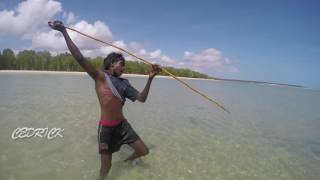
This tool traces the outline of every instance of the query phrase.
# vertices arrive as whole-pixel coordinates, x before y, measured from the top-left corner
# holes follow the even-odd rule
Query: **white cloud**
[[[221,52],[218,50],[213,48],[209,48],[197,53],[190,52],[188,51],[184,52],[184,56],[183,56],[181,65],[192,69],[196,69],[207,72],[209,71],[230,72],[236,72],[238,71],[236,67],[228,66],[233,62],[228,58],[223,56]]]
[[[47,32],[43,32],[36,34],[32,37],[32,47],[36,49],[43,49],[52,50],[67,51],[67,47],[63,38],[60,32],[53,30]],[[89,24],[88,22],[84,21],[80,21],[74,25],[71,25],[71,27],[85,33],[108,42],[112,42],[112,34],[108,26],[101,21],[97,21],[93,24]],[[103,44],[96,42],[73,31],[69,31],[70,37],[81,50],[86,50],[91,52],[100,52]],[[118,45],[124,45],[124,43],[119,40]],[[90,55],[94,56],[94,53],[89,53]]]
[[[112,33],[109,28],[105,23],[101,21],[97,21],[93,24],[89,24],[89,23],[85,21],[81,21],[72,26],[71,24],[71,27],[86,34],[93,36],[97,38],[108,42],[112,42]],[[103,44],[100,44],[90,39],[79,34],[74,32],[69,32],[70,36],[79,47],[82,48],[87,49],[100,47]]]
[[[45,49],[51,51],[60,52],[64,52],[66,49],[66,45],[64,40],[62,36],[59,32],[51,30],[52,31],[46,32],[41,32],[34,34],[33,38],[32,39],[32,48],[35,49]]]
[[[27,36],[37,31],[46,24],[48,20],[52,19],[57,13],[61,12],[62,7],[60,2],[52,0],[28,0],[20,3],[15,10],[4,10],[0,11],[0,33],[6,33],[15,34]]]
[[[64,11],[63,16],[66,20],[66,24],[70,24],[75,23],[78,17],[76,16],[71,12],[65,12]]]
[[[163,55],[162,57],[161,55],[160,62],[166,63],[165,64],[170,66],[171,64],[171,66],[176,64],[176,61],[173,59],[165,55]]]
[[[145,47],[143,45],[137,42],[130,42],[128,45],[131,50],[135,52],[137,52],[143,49]]]
[[[159,50],[157,50],[150,52],[150,57],[153,58],[157,58],[161,57],[161,50],[157,49]]]
[[[139,55],[143,57],[147,55],[147,51],[144,49],[140,49],[138,53],[139,54],[141,54]]]
[[[4,34],[8,33],[12,34],[16,34],[27,40],[31,40],[31,45],[26,49],[45,50],[49,51],[53,54],[68,52],[68,50],[64,39],[61,33],[52,29],[48,30],[47,21],[55,19],[54,16],[61,15],[65,21],[66,25],[87,34],[107,42],[110,42],[120,47],[128,50],[136,55],[145,59],[153,63],[157,63],[166,66],[171,66],[187,68],[209,73],[213,71],[226,72],[238,72],[237,68],[232,66],[232,60],[222,55],[222,53],[218,50],[213,48],[209,48],[196,53],[188,51],[185,51],[179,61],[165,54],[159,49],[148,51],[144,45],[138,42],[126,42],[123,40],[113,40],[113,36],[109,27],[103,22],[98,20],[93,23],[89,23],[84,20],[78,20],[78,17],[72,12],[62,11],[62,5],[60,2],[53,0],[27,0],[20,3],[15,10],[4,10],[0,11],[0,33]],[[71,38],[85,56],[90,57],[95,57],[100,56],[104,57],[112,51],[120,51],[112,47],[107,46],[83,36],[75,32],[67,30]],[[124,55],[128,60],[136,60],[132,57],[129,57],[125,52]]]
[[[84,56],[89,57],[93,57],[91,58],[97,57],[99,56],[104,57],[108,54],[114,51],[114,48],[113,48],[109,46],[101,46],[101,47],[93,49],[85,49],[80,51],[82,52]]]
[[[124,41],[120,40],[118,41],[113,42],[113,46],[114,45],[121,48],[125,49],[129,49],[128,48]]]

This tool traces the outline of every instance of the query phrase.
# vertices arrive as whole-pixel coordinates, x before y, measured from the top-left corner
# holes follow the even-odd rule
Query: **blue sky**
[[[36,21],[46,22],[46,18],[59,19],[83,30],[92,25],[92,34],[102,38],[108,39],[134,51],[138,54],[163,65],[173,65],[179,67],[188,67],[216,77],[266,81],[294,84],[320,89],[319,67],[320,47],[320,1],[311,0],[269,1],[231,1],[227,0],[197,1],[171,1],[167,0],[157,1],[144,0],[128,1],[103,0],[93,1],[66,1],[28,0],[29,4],[26,8],[34,6],[34,2],[47,4],[51,2],[58,2],[44,13],[36,13],[44,18],[37,17]],[[35,38],[42,33],[43,41],[50,38],[50,29],[46,27],[45,23],[36,23],[37,30],[27,25],[21,27],[17,26],[20,30],[5,29],[1,27],[13,25],[0,18],[0,48],[12,48],[16,51],[28,48],[38,50],[48,50],[54,53],[67,50],[58,35],[51,35],[60,39],[59,43],[46,44],[39,42],[42,38]],[[13,0],[0,1],[0,12],[7,11],[15,12],[11,16],[17,17],[10,23],[17,23],[28,20],[19,19],[17,7],[21,1]],[[80,47],[88,56],[103,55],[110,51],[110,49],[98,50],[98,45],[86,46],[87,42],[79,42]],[[106,29],[100,33],[93,30],[102,26]],[[22,33],[22,28],[31,30]],[[52,47],[52,44],[60,46],[64,48]],[[97,21],[102,22],[101,26],[96,24]],[[49,12],[55,8],[57,12]],[[38,9],[33,7],[34,12]],[[34,23],[31,19],[29,23]],[[79,38],[74,35],[75,39]]]

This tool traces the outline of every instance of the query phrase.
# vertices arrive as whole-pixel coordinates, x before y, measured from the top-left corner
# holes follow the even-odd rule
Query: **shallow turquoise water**
[[[213,97],[224,104],[231,114],[224,113],[213,105],[184,87],[174,80],[158,78],[153,82],[150,94],[146,103],[133,103],[128,100],[124,110],[127,118],[138,133],[149,147],[151,152],[148,156],[143,158],[139,165],[128,165],[121,162],[132,152],[129,147],[125,146],[113,156],[113,166],[108,178],[117,180],[132,179],[188,179],[192,180],[233,179],[316,179],[320,176],[320,91],[284,87],[217,81],[187,80],[189,83]],[[6,73],[0,72],[0,179],[8,180],[33,179],[96,179],[100,162],[97,147],[96,127],[99,116],[99,107],[95,92],[93,83],[88,76],[75,74],[56,74]],[[13,131],[18,127],[49,128],[64,128],[63,138],[57,137],[51,140],[37,137],[13,140],[11,136]],[[139,89],[143,89],[146,78],[129,78],[132,84]]]

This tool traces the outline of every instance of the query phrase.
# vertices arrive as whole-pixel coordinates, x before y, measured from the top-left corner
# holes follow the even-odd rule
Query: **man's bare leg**
[[[105,180],[105,178],[107,175],[111,167],[112,155],[113,154],[101,154],[101,160],[100,175],[100,180]]]
[[[133,148],[135,152],[126,159],[125,162],[130,161],[131,161],[142,156],[144,156],[148,154],[149,153],[149,149],[148,148],[140,138],[134,142],[128,145]]]

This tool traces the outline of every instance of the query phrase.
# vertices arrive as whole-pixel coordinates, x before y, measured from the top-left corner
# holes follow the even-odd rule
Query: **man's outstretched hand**
[[[161,67],[157,64],[153,64],[152,67],[152,69],[149,74],[149,77],[153,78],[162,71]]]
[[[65,30],[65,26],[64,26],[63,22],[59,21],[55,20],[57,21],[49,21],[48,24],[51,28],[58,31],[62,31]]]

